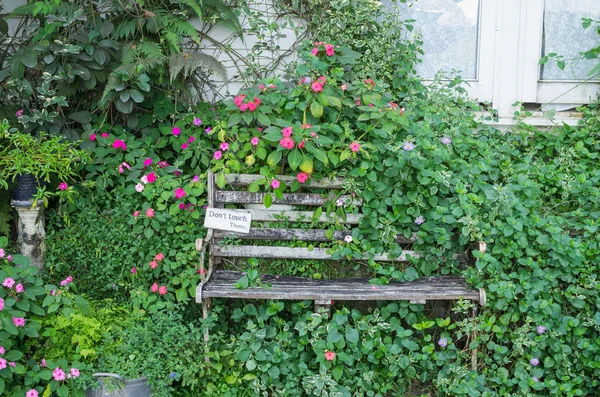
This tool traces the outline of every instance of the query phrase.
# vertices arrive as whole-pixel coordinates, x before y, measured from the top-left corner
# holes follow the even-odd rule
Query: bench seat
[[[365,279],[316,280],[311,278],[269,275],[261,275],[261,280],[264,285],[260,287],[251,287],[244,289],[235,288],[234,284],[246,273],[236,271],[216,270],[209,281],[203,286],[202,298],[274,299],[281,300],[304,300],[327,301],[336,300],[345,301],[368,300],[405,300],[414,303],[424,303],[429,300],[456,300],[461,298],[477,302],[483,306],[485,302],[485,292],[481,290],[473,290],[462,278],[449,276],[425,277],[415,281],[407,282],[394,282],[387,285],[372,285]]]

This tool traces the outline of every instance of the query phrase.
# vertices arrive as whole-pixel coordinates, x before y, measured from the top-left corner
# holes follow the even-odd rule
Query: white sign
[[[206,228],[243,233],[249,233],[251,224],[251,214],[249,213],[216,208],[207,208],[204,224]]]

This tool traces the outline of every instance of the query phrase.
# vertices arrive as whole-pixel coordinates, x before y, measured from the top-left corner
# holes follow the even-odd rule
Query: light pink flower
[[[146,215],[149,219],[150,218],[154,217],[154,210],[151,208],[150,208],[146,210]]]
[[[294,140],[288,137],[286,137],[280,140],[280,145],[285,148],[289,150],[293,149],[295,145],[295,144]]]
[[[202,124],[202,120],[200,118],[194,117],[193,121],[193,125],[196,126],[200,126]]]
[[[134,211],[133,215],[136,219],[139,215],[140,213],[139,209],[138,211]]]
[[[139,183],[137,185],[136,183],[135,190],[138,192],[142,192],[145,188],[143,184]]]
[[[335,359],[336,355],[334,352],[330,351],[326,351],[324,354],[325,359],[328,361],[333,361]]]
[[[23,318],[13,317],[13,322],[16,327],[21,327],[25,325],[25,319]]]
[[[181,131],[179,127],[173,127],[172,130],[172,135],[176,136],[180,135]]]
[[[282,136],[286,138],[292,137],[291,136],[293,131],[292,127],[286,127],[282,129]]]
[[[165,295],[167,292],[167,287],[165,286],[161,286],[159,289],[159,294],[161,295]]]
[[[280,181],[279,181],[275,179],[271,181],[271,187],[274,189],[276,189],[280,187]]]
[[[59,187],[60,190],[63,191],[68,189],[68,187],[67,183],[63,182],[61,182],[58,187]]]
[[[198,175],[195,175],[192,180],[192,183],[198,183],[199,181],[200,180]]]
[[[160,167],[158,168],[164,168],[168,166],[169,165],[167,161],[161,161],[156,164]]]
[[[327,56],[333,56],[334,54],[334,46],[330,44],[327,44],[325,47],[325,51]]]
[[[57,367],[52,373],[54,380],[59,381],[63,381],[66,379],[66,375],[64,371],[59,367]]]
[[[7,363],[6,359],[2,358],[0,358],[0,370],[5,369],[7,367]]]
[[[215,160],[218,160],[222,158],[222,153],[219,149],[218,151],[214,152],[214,155],[213,156]]]
[[[15,282],[15,280],[14,279],[9,277],[5,279],[2,285],[10,289],[14,286]]]
[[[175,188],[174,194],[176,198],[176,199],[180,199],[186,195],[186,193],[184,189],[180,187],[176,189]]]
[[[257,146],[259,143],[259,139],[258,137],[254,137],[251,139],[251,143],[253,146]]]
[[[92,141],[96,141],[97,137],[95,133],[92,133],[89,138],[91,142]]]
[[[47,364],[45,358],[42,358],[41,365],[43,367],[47,367]]]
[[[220,145],[220,149],[223,151],[227,151],[229,148],[229,144],[226,142],[222,142]]]
[[[145,175],[141,177],[140,180],[144,185],[148,183],[148,177]]]
[[[70,373],[73,377],[74,378],[76,378],[80,376],[80,371],[76,368],[71,368]]]
[[[157,283],[154,283],[151,287],[151,291],[153,292],[157,292],[159,289],[159,287]]]
[[[119,173],[123,173],[124,171],[123,166],[121,165],[119,165],[118,170]]]
[[[243,112],[247,111],[249,107],[248,104],[249,103],[243,103],[239,106],[239,110]]]
[[[24,111],[25,110],[21,109],[15,112],[15,116],[18,118],[22,117],[22,116],[24,112]]]
[[[314,47],[311,51],[312,55],[317,56],[319,51],[320,50],[316,47]]]
[[[155,259],[158,261],[162,261],[164,258],[165,257],[163,253],[159,253],[155,255]]]
[[[5,253],[4,249],[0,248],[0,258],[4,258],[5,254]]]
[[[39,396],[38,392],[34,389],[30,389],[26,394],[26,397],[37,397]]]
[[[69,283],[73,282],[73,278],[72,276],[68,276],[66,279],[67,282]]]
[[[0,300],[0,310],[1,312],[4,308],[5,303],[3,299],[1,297]]]
[[[306,173],[302,172],[301,172],[297,174],[297,180],[301,183],[305,183],[308,179],[308,175]]]
[[[352,236],[348,235],[349,236],[345,236],[344,240],[346,241],[344,242],[351,243],[353,240]]]
[[[360,150],[360,144],[358,142],[354,142],[350,144],[350,147],[351,151],[356,153],[357,152]]]
[[[9,365],[14,368],[15,366],[16,368],[16,362],[9,362]]]
[[[150,267],[153,269],[156,269],[158,266],[158,264],[156,260],[152,260],[150,263]]]
[[[147,167],[153,164],[153,160],[150,158],[146,158],[143,163],[144,167]]]
[[[0,354],[4,354],[5,352],[5,350],[3,346],[0,346]]]
[[[22,284],[20,283],[16,285],[15,289],[17,293],[21,293],[24,292],[24,288]]]
[[[318,82],[313,82],[311,86],[311,89],[315,92],[321,92],[323,89],[323,84],[322,84]]]

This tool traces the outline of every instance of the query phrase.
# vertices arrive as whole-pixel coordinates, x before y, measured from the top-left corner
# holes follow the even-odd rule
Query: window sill
[[[548,127],[557,127],[566,124],[570,126],[578,126],[583,114],[580,112],[557,112],[555,116],[551,119],[545,117],[543,112],[533,112],[532,115],[521,120],[517,120],[513,118],[503,117],[494,119],[489,112],[476,112],[476,118],[484,124],[486,125],[498,127],[500,129],[506,129],[515,126],[521,122],[531,126]]]

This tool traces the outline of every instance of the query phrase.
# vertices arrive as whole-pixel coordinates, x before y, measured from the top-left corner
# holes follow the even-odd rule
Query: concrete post
[[[39,201],[36,207],[32,208],[32,202],[28,201],[16,201],[12,200],[11,204],[18,213],[19,219],[17,228],[18,236],[17,242],[19,247],[20,254],[30,258],[31,265],[38,267],[39,269],[43,269],[45,249],[44,238],[45,240],[45,222],[43,202]]]

